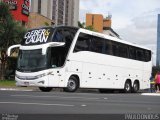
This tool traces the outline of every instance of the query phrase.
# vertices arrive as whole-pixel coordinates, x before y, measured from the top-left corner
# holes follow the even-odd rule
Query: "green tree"
[[[16,21],[15,22],[10,12],[9,8],[7,4],[3,2],[0,2],[0,12],[1,10],[0,15],[0,44],[1,50],[5,50],[6,51],[9,46],[20,43],[20,42],[22,39],[24,35],[24,34],[26,31],[25,27],[22,26],[20,22]]]
[[[91,31],[95,31],[96,33],[97,29],[96,31],[92,25],[88,26],[87,25],[86,27],[84,22],[81,23],[79,20],[78,22],[78,27],[86,29]]]
[[[2,58],[3,57],[5,57],[6,55],[3,54],[7,54],[6,53],[6,51],[8,47],[15,44],[19,44],[23,37],[26,31],[26,28],[22,26],[20,22],[14,20],[10,12],[9,7],[6,3],[2,2],[0,2],[0,49],[1,53],[1,59],[0,59],[2,64],[1,67],[1,72],[0,76],[2,79],[4,75],[2,71],[4,71],[5,66],[6,62],[7,61],[3,61],[7,59]],[[2,57],[2,53],[3,55]]]
[[[95,27],[91,26],[86,26],[85,29],[92,31],[97,32],[97,30],[93,28]]]
[[[85,28],[85,23],[83,21],[82,24],[79,20],[78,22],[78,27],[83,28]]]

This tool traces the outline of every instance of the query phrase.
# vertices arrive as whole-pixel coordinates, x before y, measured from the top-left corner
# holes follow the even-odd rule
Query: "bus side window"
[[[119,57],[128,58],[128,49],[127,45],[123,44],[120,43],[119,46]]]
[[[104,42],[105,42],[103,38],[95,37],[92,38],[91,47],[91,51],[99,53],[104,53],[105,51],[105,47],[104,44],[105,46]]]
[[[130,46],[129,49],[129,58],[132,59],[136,60],[136,49],[134,47]]]
[[[147,50],[145,50],[145,60],[146,62],[151,61],[151,51]]]
[[[111,55],[112,54],[111,51],[112,53],[111,41],[110,41],[106,39],[105,40],[105,54]]]
[[[136,60],[144,61],[144,53],[142,49],[138,49],[136,52]]]
[[[90,36],[83,33],[80,33],[75,46],[74,51],[74,52],[85,51],[89,51],[89,46]]]
[[[68,50],[69,49],[71,44],[73,40],[69,31],[68,30],[64,30],[63,34],[65,43],[65,47],[67,48],[67,52]]]
[[[112,41],[112,55],[115,56],[119,56],[119,54],[118,43]]]
[[[57,30],[54,36],[52,41],[55,42],[64,42],[64,40],[63,31],[59,29],[60,30]]]

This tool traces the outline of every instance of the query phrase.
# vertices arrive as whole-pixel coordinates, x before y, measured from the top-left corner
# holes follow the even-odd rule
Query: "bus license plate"
[[[25,83],[23,84],[28,86],[29,84],[29,82],[23,82]]]

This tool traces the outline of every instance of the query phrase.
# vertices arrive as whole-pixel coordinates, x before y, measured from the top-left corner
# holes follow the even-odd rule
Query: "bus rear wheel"
[[[131,93],[131,83],[128,81],[127,80],[124,86],[124,92],[127,93]]]
[[[134,93],[137,93],[139,89],[139,85],[138,82],[134,82],[132,89],[133,94]]]
[[[78,88],[79,86],[77,78],[73,76],[71,76],[68,81],[67,86],[68,87],[64,88],[64,91],[67,92],[75,92]]]
[[[39,87],[39,89],[43,92],[49,92],[54,88],[50,87]]]

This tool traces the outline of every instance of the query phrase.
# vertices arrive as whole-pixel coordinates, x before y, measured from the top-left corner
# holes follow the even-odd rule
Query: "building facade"
[[[32,29],[32,28],[36,28],[44,26],[50,26],[54,24],[54,21],[40,14],[36,13],[32,13],[34,12],[30,13],[29,18],[28,25],[27,23],[27,28]]]
[[[64,25],[73,26],[77,26],[79,18],[79,0],[32,0],[31,3],[31,12],[36,12],[48,18],[53,20],[55,23],[55,25]]]
[[[160,14],[158,14],[158,18],[157,27],[157,54],[156,65],[159,66],[160,66]]]
[[[97,31],[102,33],[103,31],[103,15],[99,14],[86,14],[86,26],[93,26],[93,28]]]
[[[104,19],[103,16],[104,15],[98,14],[86,14],[86,26],[93,26],[94,29],[98,32],[102,33],[115,37],[120,38],[120,37],[111,27],[111,23],[112,23],[111,19],[111,15],[108,15],[108,17]]]

